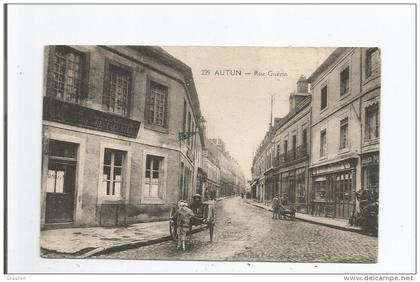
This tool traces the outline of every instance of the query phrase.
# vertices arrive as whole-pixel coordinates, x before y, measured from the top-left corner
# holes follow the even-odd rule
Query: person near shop
[[[278,195],[275,195],[272,202],[272,219],[278,219],[279,217],[279,209],[280,201]]]

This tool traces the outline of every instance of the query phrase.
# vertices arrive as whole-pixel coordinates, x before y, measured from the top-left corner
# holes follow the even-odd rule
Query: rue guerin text
[[[260,70],[246,71],[238,69],[220,69],[214,70],[206,69],[202,69],[201,71],[201,75],[204,76],[218,76],[223,77],[221,76],[228,77],[250,76],[261,77],[284,77],[288,76],[288,74],[284,72],[271,70],[265,71]]]

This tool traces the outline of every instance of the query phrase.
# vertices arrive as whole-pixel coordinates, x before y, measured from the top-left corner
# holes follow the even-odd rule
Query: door
[[[336,206],[336,217],[341,218],[349,218],[352,208],[352,172],[347,172],[345,173],[339,174],[335,176],[335,185],[336,191],[335,189],[336,198],[335,196]]]
[[[295,187],[295,173],[294,171],[289,173],[289,193],[288,198],[289,196],[289,202],[294,204],[296,199],[295,194],[296,196]]]
[[[161,163],[161,157],[147,155],[146,162],[146,168],[145,183],[144,196],[148,198],[158,198],[159,194],[160,181]]]
[[[46,196],[46,210],[45,219],[46,223],[60,223],[73,222],[74,211],[75,207],[76,174],[77,156],[77,151],[78,145],[73,143],[51,140],[49,146],[49,153]]]

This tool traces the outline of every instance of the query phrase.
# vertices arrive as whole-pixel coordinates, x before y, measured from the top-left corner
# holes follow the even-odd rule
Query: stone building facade
[[[41,224],[43,228],[56,225],[64,226],[112,226],[167,218],[169,207],[179,199],[189,200],[196,190],[197,176],[202,164],[202,151],[204,140],[201,125],[201,114],[199,102],[190,68],[158,47],[122,46],[50,46],[45,49],[45,89],[43,97],[43,142],[41,208]]]
[[[358,204],[354,193],[362,189],[372,189],[379,192],[379,160],[380,120],[379,116],[380,92],[380,50],[376,48],[337,48],[310,76],[307,80],[303,78],[298,81],[297,93],[292,93],[289,100],[290,106],[289,114],[280,119],[276,119],[274,126],[270,126],[253,159],[251,189],[253,197],[261,202],[270,203],[274,194],[288,194],[290,202],[300,211],[313,215],[348,219],[357,208]],[[310,82],[310,93],[304,90]]]
[[[362,176],[361,183],[362,189],[373,189],[379,194],[379,159],[380,127],[380,103],[381,71],[380,50],[377,48],[370,48],[363,51],[362,56],[362,68],[361,72],[362,82],[361,105],[362,135],[362,145],[360,159],[361,157],[361,170]]]
[[[316,215],[341,218],[349,218],[358,205],[354,192],[369,188],[378,191],[379,183],[379,120],[380,72],[380,51],[376,48],[337,48],[310,77],[314,98],[311,131],[313,137],[310,170],[311,168],[311,214]]]
[[[282,195],[287,194],[290,203],[294,205],[297,211],[303,212],[307,213],[308,193],[308,169],[310,136],[309,132],[310,128],[311,100],[311,96],[308,92],[308,84],[305,77],[301,76],[297,83],[297,92],[291,93],[289,97],[290,103],[289,113],[282,119],[276,127],[276,131],[274,139],[274,143],[276,150],[273,167],[274,176],[272,186],[276,194]]]
[[[221,196],[220,185],[220,174],[221,172],[219,158],[219,153],[216,145],[208,139],[205,139],[205,148],[203,152],[203,160],[204,164],[203,165],[204,169],[207,174],[206,188],[203,195],[205,200],[216,197],[216,198]]]
[[[245,190],[245,177],[238,163],[229,153],[223,140],[219,138],[212,138],[207,141],[217,148],[217,152],[214,153],[217,154],[217,159],[220,169],[220,176],[219,174],[220,183],[218,195],[221,197],[233,195],[237,195]]]
[[[297,82],[297,89],[289,97],[289,113],[284,117],[274,119],[274,124],[267,133],[254,158],[253,175],[254,180],[251,185],[255,186],[254,189],[260,202],[268,203],[272,201],[274,195],[287,195],[290,203],[294,205],[298,211],[307,212],[308,190],[308,170],[310,115],[311,96],[308,91],[308,84],[305,77],[301,76]]]

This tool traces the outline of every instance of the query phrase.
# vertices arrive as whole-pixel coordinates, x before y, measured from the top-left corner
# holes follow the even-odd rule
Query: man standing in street
[[[273,197],[272,206],[272,210],[273,212],[272,219],[278,219],[279,204],[280,204],[278,195],[275,195],[274,199]]]

